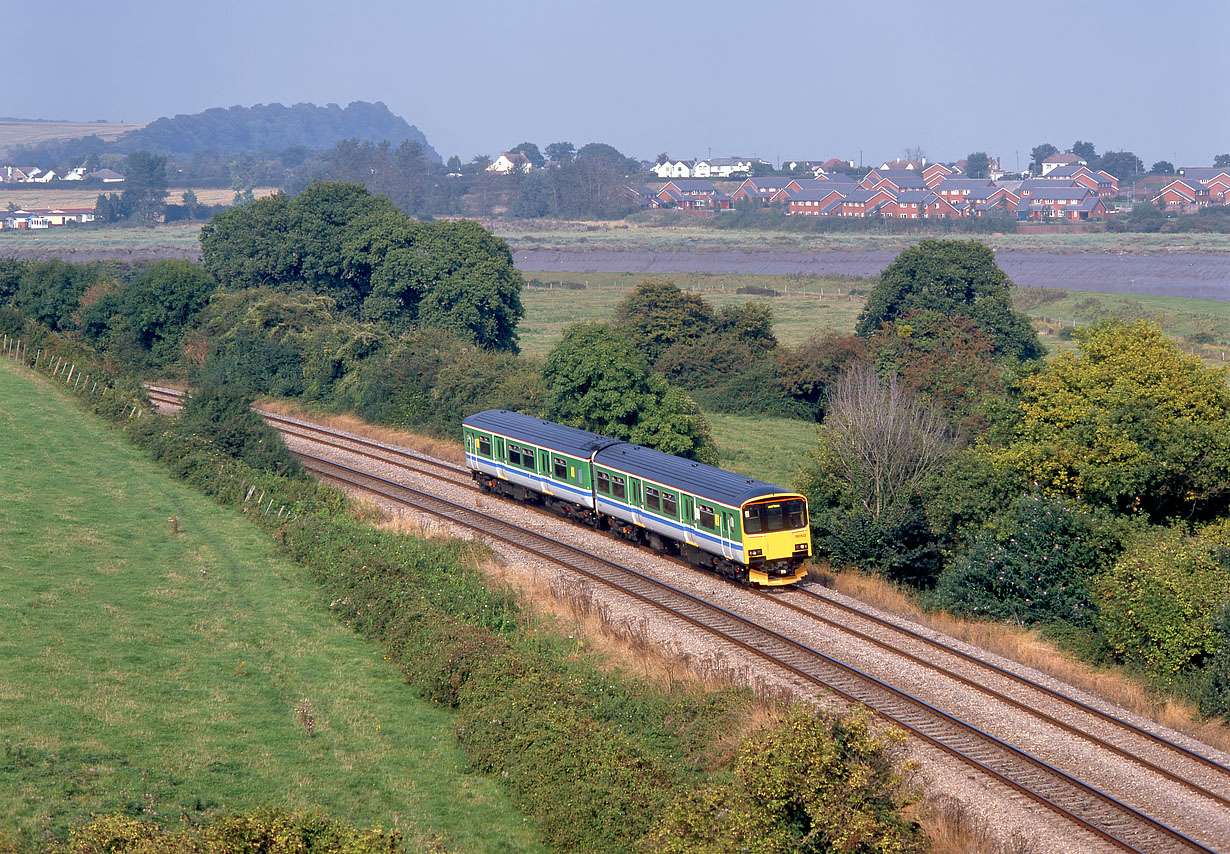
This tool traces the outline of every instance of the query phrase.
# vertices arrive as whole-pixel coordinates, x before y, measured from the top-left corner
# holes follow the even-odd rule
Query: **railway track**
[[[304,466],[325,476],[462,525],[544,557],[703,630],[807,681],[874,710],[933,746],[969,764],[1123,850],[1154,852],[1215,850],[924,701],[803,644],[652,578],[553,540],[401,484],[298,451]],[[957,680],[969,690],[1004,703],[1159,776],[1222,808],[1230,808],[1230,771],[1216,761],[1097,708],[930,637],[802,587],[796,591],[756,594],[782,607]],[[467,469],[393,446],[263,411],[264,418],[285,434],[474,489]],[[177,406],[183,395],[172,390],[151,389],[151,400]],[[1038,709],[1040,696],[1060,702],[1067,712],[1061,716]]]

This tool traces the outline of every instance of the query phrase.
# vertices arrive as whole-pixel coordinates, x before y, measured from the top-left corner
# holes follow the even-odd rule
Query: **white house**
[[[751,174],[754,166],[765,163],[756,159],[735,157],[737,158],[713,158],[697,161],[692,173],[693,178],[727,178],[736,173],[744,177]]]
[[[671,161],[669,159],[650,168],[661,180],[669,180],[681,178],[686,179],[695,177],[694,172],[696,161],[692,160]]]
[[[520,152],[501,152],[500,156],[485,169],[486,173],[507,174],[517,170],[527,174],[533,169],[532,164],[528,158]]]

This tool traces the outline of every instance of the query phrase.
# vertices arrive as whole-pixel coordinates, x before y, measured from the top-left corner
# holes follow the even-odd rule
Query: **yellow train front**
[[[741,508],[743,562],[747,569],[747,579],[750,583],[765,586],[778,586],[795,583],[806,577],[807,571],[804,563],[811,557],[811,542],[806,499],[792,492],[756,497],[744,503]]]

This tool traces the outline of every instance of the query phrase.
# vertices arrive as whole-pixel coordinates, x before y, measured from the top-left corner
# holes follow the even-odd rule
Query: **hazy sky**
[[[217,0],[207,3],[66,0],[35,15],[44,24],[7,39],[4,54],[10,80],[0,95],[0,117],[143,121],[212,107],[266,103],[381,101],[421,130],[442,156],[494,155],[520,142],[606,142],[638,158],[755,155],[771,160],[840,157],[877,163],[919,145],[932,160],[954,160],[983,149],[1010,168],[1027,164],[1030,147],[1048,141],[1064,149],[1080,138],[1103,150],[1130,149],[1148,164],[1163,159],[1182,165],[1211,164],[1214,153],[1230,152],[1230,0],[1080,0],[1063,3],[974,0],[829,2],[825,0],[724,0],[453,2],[426,4],[412,0]]]

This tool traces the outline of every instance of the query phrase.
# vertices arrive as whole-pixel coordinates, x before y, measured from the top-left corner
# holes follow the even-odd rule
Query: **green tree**
[[[703,462],[711,462],[715,455],[707,421],[687,396],[672,388],[626,340],[604,324],[584,323],[569,327],[560,343],[549,354],[542,372],[546,390],[545,415],[553,420]]]
[[[1139,321],[1129,325],[1114,320],[1079,332],[1080,354],[1061,353],[1040,373],[1022,380],[1021,419],[1015,439],[996,457],[1048,493],[1068,495],[1125,512],[1139,512],[1158,520],[1177,515],[1188,517],[1222,512],[1230,500],[1230,398],[1225,369],[1205,367],[1199,358],[1182,353],[1154,321]]]
[[[1175,174],[1175,167],[1171,162],[1162,160],[1154,163],[1149,170],[1151,174],[1160,175],[1171,175]]]
[[[300,280],[295,251],[289,236],[290,229],[289,216],[291,197],[280,193],[259,200],[250,205],[219,212],[201,229],[202,266],[219,282],[230,288],[251,288],[293,283]]]
[[[1089,164],[1093,164],[1097,159],[1097,154],[1094,146],[1091,142],[1078,140],[1072,145],[1071,152]]]
[[[1230,153],[1226,154],[1219,154],[1214,157],[1214,167],[1220,168],[1223,167],[1230,167]]]
[[[1179,529],[1151,533],[1134,540],[1114,567],[1093,582],[1099,605],[1098,625],[1117,656],[1141,667],[1151,676],[1166,684],[1175,680],[1181,673],[1213,656],[1219,650],[1223,637],[1215,630],[1214,619],[1230,602],[1230,578],[1226,558],[1230,544],[1230,528],[1224,520],[1192,537]]]
[[[517,352],[517,326],[524,313],[520,297],[525,280],[516,268],[508,244],[471,219],[453,222],[441,221],[421,224],[413,244],[413,251],[424,255],[426,276],[430,286],[418,305],[418,321],[420,325],[453,332],[483,348]]]
[[[1013,310],[1010,292],[1013,283],[995,263],[993,253],[986,245],[975,241],[925,239],[905,250],[882,272],[857,321],[856,334],[867,339],[885,324],[890,323],[915,310],[925,309],[949,316],[967,316],[994,341],[996,356],[1024,360],[1041,358],[1043,349],[1027,317]]]
[[[188,219],[196,219],[199,211],[200,205],[198,198],[193,190],[187,189],[181,194],[181,202],[186,212]]]
[[[563,141],[548,144],[545,149],[545,155],[548,160],[558,163],[562,163],[571,162],[575,155],[576,150],[572,143]]]
[[[136,151],[128,155],[125,172],[124,206],[129,216],[145,225],[151,225],[160,220],[165,212],[168,190],[166,169],[167,157],[151,155],[148,151]]]
[[[1096,162],[1096,168],[1123,180],[1127,180],[1134,176],[1145,172],[1143,161],[1134,153],[1127,151],[1107,151]]]
[[[989,157],[985,151],[978,151],[967,154],[965,173],[968,178],[987,178],[989,174],[990,161]]]
[[[661,280],[648,280],[639,284],[617,305],[613,314],[612,327],[616,333],[630,340],[636,341],[651,365],[671,346],[680,342],[698,339],[710,333],[714,326],[715,319],[712,306],[699,295],[684,292],[672,282]]]
[[[1045,160],[1059,151],[1053,144],[1045,143],[1034,147],[1031,151],[1031,171],[1036,174],[1040,174],[1042,170],[1042,165]]]
[[[204,308],[217,284],[199,264],[183,260],[164,260],[151,263],[129,282],[84,310],[82,325],[87,336],[99,340],[106,338],[109,344],[132,344],[142,352],[152,354],[158,362],[164,363],[176,356],[182,334],[199,311]]]
[[[57,331],[66,331],[78,328],[77,313],[80,308],[82,298],[99,275],[95,266],[72,264],[57,260],[32,262],[22,271],[19,284],[13,302],[26,315]]]
[[[525,156],[534,168],[542,168],[546,161],[536,144],[531,142],[523,142],[507,150],[511,152],[519,152]]]

